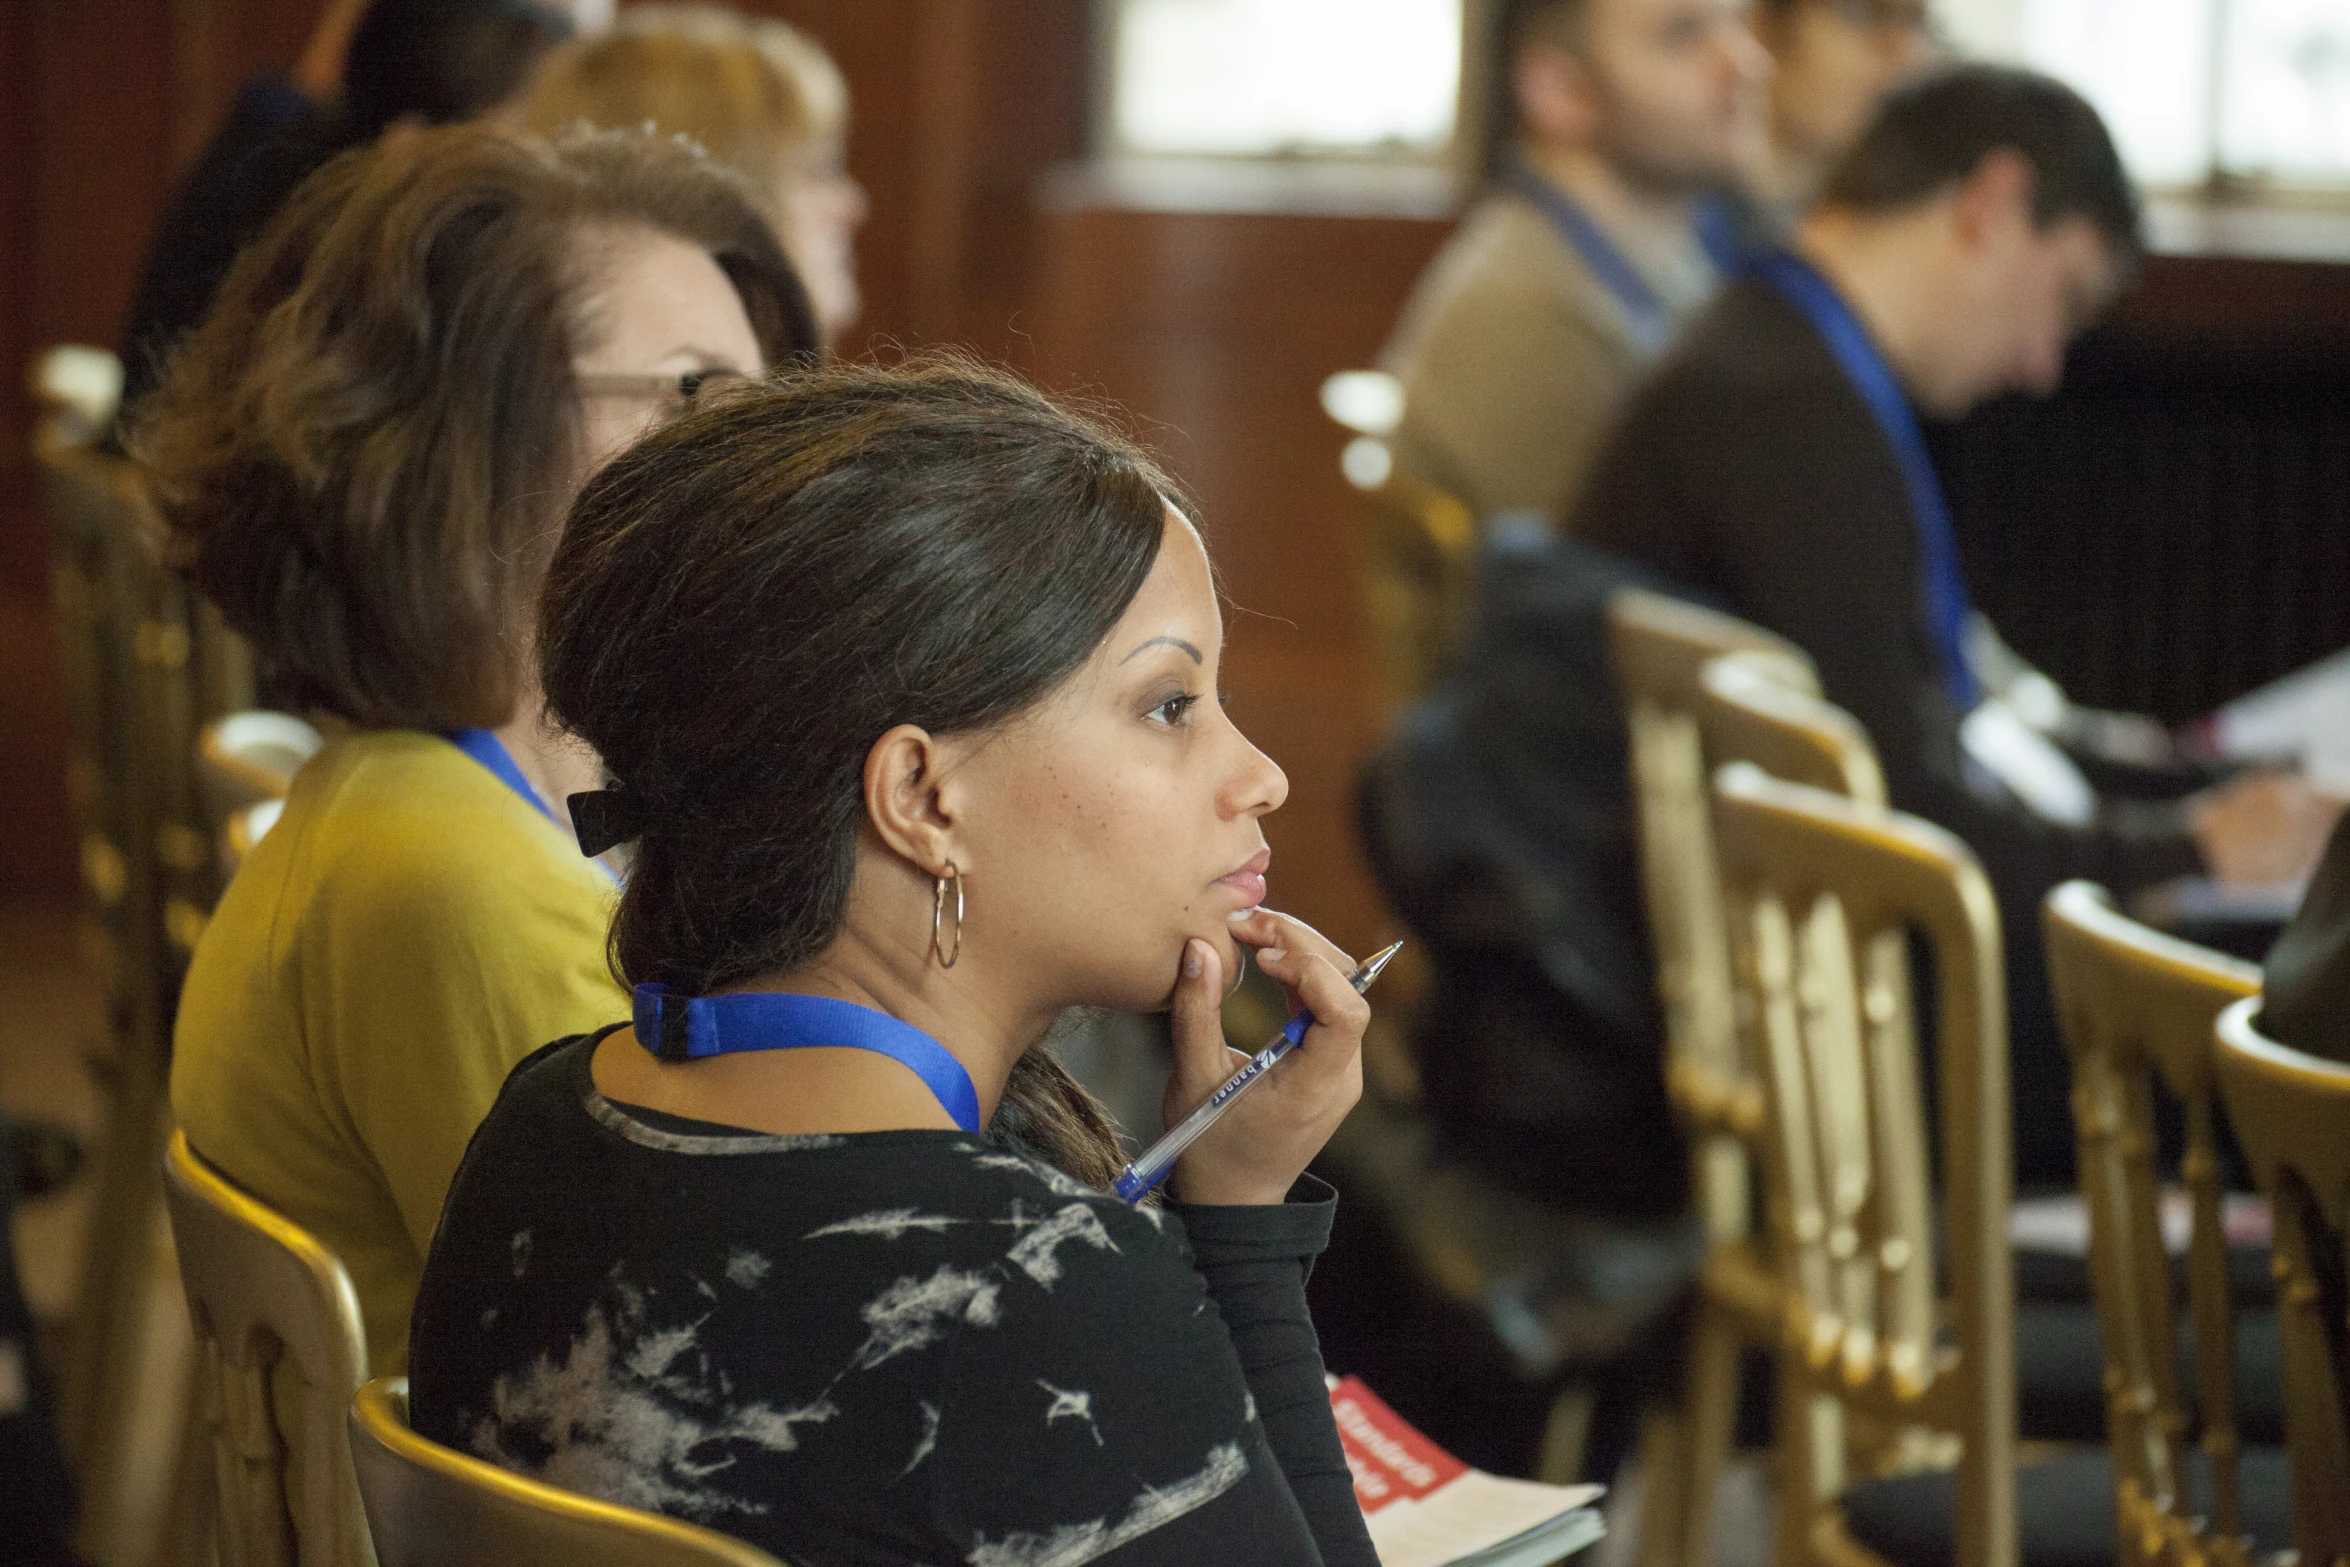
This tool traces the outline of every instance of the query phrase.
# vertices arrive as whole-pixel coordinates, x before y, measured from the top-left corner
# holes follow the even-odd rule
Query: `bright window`
[[[1107,0],[1109,89],[1106,128],[1111,151],[1158,155],[1263,156],[1339,153],[1425,158],[1442,154],[1452,140],[1458,114],[1463,20],[1461,0]]]
[[[1948,18],[1962,43],[2044,69],[2077,85],[2104,113],[2134,174],[2148,185],[2194,185],[2217,176],[2300,187],[2350,187],[2350,0],[1945,0]]]

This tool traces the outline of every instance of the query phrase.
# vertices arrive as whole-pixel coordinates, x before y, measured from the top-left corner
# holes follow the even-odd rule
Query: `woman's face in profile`
[[[955,769],[964,775],[968,915],[973,956],[1038,965],[1034,978],[1064,988],[1071,1003],[1148,1011],[1169,1001],[1187,937],[1202,936],[1218,951],[1227,984],[1240,972],[1229,917],[1264,900],[1268,855],[1259,821],[1287,796],[1284,773],[1233,726],[1220,701],[1221,616],[1206,555],[1192,524],[1169,507],[1159,556],[1145,583],[1095,654],[1036,710],[1002,730],[978,737]]]

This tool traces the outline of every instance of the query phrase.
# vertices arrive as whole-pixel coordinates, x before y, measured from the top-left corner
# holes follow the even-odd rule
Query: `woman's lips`
[[[1242,900],[1241,907],[1252,908],[1263,903],[1267,895],[1266,873],[1270,863],[1270,850],[1260,852],[1241,867],[1218,879],[1218,884],[1232,889]]]

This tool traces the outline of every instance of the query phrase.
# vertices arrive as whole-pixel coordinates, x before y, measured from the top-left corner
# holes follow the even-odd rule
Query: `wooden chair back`
[[[406,1378],[384,1378],[365,1384],[351,1404],[348,1417],[350,1449],[382,1567],[636,1567],[782,1567],[775,1557],[739,1541],[696,1526],[585,1497],[523,1477],[418,1436],[410,1427]]]
[[[1405,396],[1400,382],[1383,371],[1338,372],[1325,382],[1321,396],[1326,413],[1354,435],[1341,454],[1341,470],[1363,500],[1366,544],[1361,584],[1366,621],[1381,668],[1384,700],[1391,712],[1411,703],[1454,664],[1465,636],[1474,581],[1478,528],[1465,503],[1406,471],[1395,459],[1390,439],[1402,416]]]
[[[2048,961],[2060,1025],[2072,1063],[2081,1188],[2089,1220],[2089,1260],[2098,1313],[2123,1562],[2246,1561],[2236,1425],[2234,1331],[2225,1237],[2213,1025],[2226,1006],[2259,991],[2260,971],[2250,964],[2159,933],[2118,913],[2103,888],[2076,880],[2052,890],[2043,909]],[[2191,1403],[2178,1374],[2177,1288],[2160,1224],[2154,1090],[2157,1083],[2185,1108],[2186,1138],[2182,1172],[2193,1215],[2185,1268],[2196,1398]],[[2207,1520],[2189,1496],[2186,1463],[2197,1410],[2213,1479]]]
[[[1610,599],[1610,656],[1627,719],[1637,843],[1666,1035],[1665,1069],[1668,1094],[1690,1145],[1693,1195],[1708,1242],[1683,1394],[1673,1487],[1655,1475],[1641,1525],[1643,1565],[1710,1561],[1713,1491],[1734,1437],[1743,1346],[1774,1340],[1779,1310],[1776,1280],[1753,1244],[1753,1143],[1764,1127],[1762,1091],[1734,1033],[1729,949],[1707,794],[1709,758],[1698,715],[1705,702],[1700,679],[1709,666],[1728,659],[1793,690],[1816,691],[1810,660],[1792,645],[1749,623],[1658,594],[1626,589]]]
[[[1783,654],[1739,653],[1709,661],[1700,672],[1694,712],[1705,755],[1714,768],[1738,761],[1749,762],[1772,777],[1837,794],[1865,806],[1884,807],[1889,801],[1874,745],[1856,719],[1819,696],[1813,684],[1790,681]]]
[[[373,1567],[374,1561],[348,1455],[344,1413],[366,1376],[366,1344],[356,1293],[344,1265],[312,1236],[231,1183],[191,1149],[183,1132],[173,1132],[166,1157],[165,1185],[183,1282],[199,1345],[201,1410],[211,1446],[221,1567]]]
[[[1733,764],[1715,775],[1716,832],[1744,1023],[1766,1084],[1769,1237],[1786,1289],[1775,1512],[1779,1562],[1855,1560],[1836,1505],[1857,1452],[1871,1473],[1957,1456],[1955,1558],[1958,1567],[2013,1567],[2017,1560],[2013,1282],[2005,1225],[2012,1195],[2005,986],[1997,905],[1971,852],[1939,827]],[[1947,1292],[1937,1289],[1926,1115],[1905,986],[1908,933],[1920,934],[1936,965]]]
[[[1692,1140],[1698,1201],[1712,1235],[1725,1240],[1746,1234],[1749,1206],[1744,1141],[1760,1130],[1761,1106],[1751,1073],[1743,1063],[1733,1027],[1728,937],[1721,902],[1707,785],[1709,759],[1699,721],[1702,673],[1717,659],[1739,656],[1755,679],[1778,681],[1793,691],[1817,691],[1810,661],[1801,651],[1757,626],[1662,595],[1628,589],[1613,596],[1608,612],[1612,659],[1627,718],[1638,846],[1666,1035],[1666,1074],[1671,1099]]]
[[[2350,1560],[2350,1302],[2346,1302],[2345,1259],[2350,1250],[2350,1066],[2313,1057],[2266,1038],[2258,1029],[2256,997],[2236,1003],[2220,1014],[2216,1027],[2218,1077],[2234,1130],[2272,1207],[2295,1547],[2301,1563],[2331,1566]]]

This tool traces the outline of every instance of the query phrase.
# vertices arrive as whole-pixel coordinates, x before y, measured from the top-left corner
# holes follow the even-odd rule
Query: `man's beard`
[[[1609,116],[1609,126],[1601,134],[1599,151],[1627,184],[1649,196],[1666,199],[1691,198],[1734,184],[1737,172],[1729,154],[1658,145],[1655,139],[1626,134],[1614,121],[1619,117]]]

